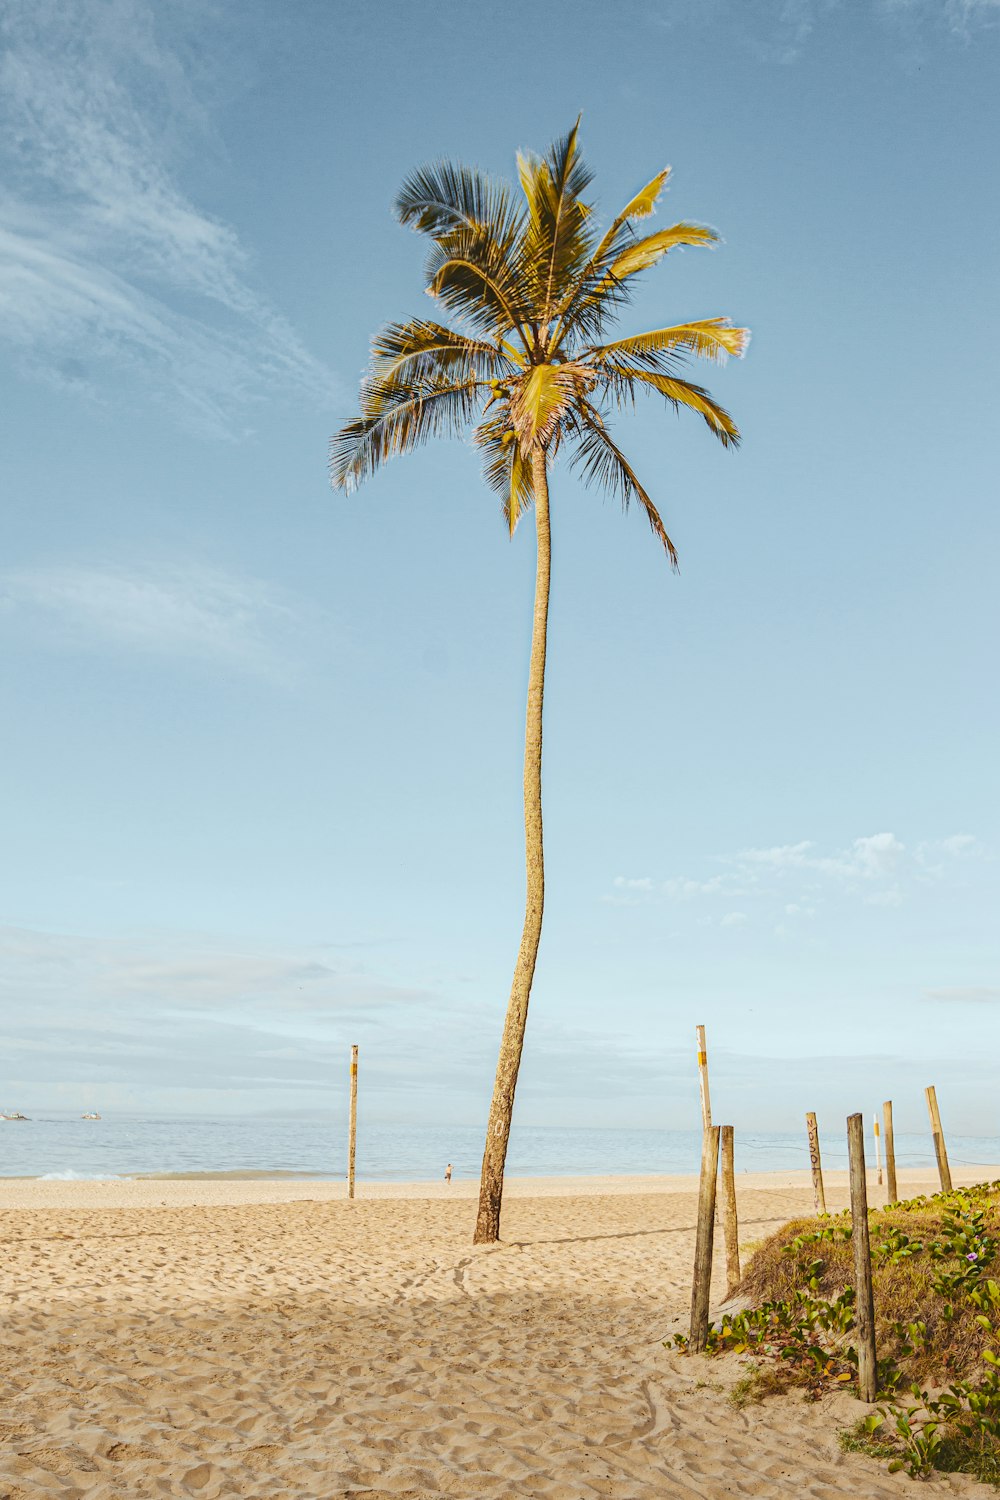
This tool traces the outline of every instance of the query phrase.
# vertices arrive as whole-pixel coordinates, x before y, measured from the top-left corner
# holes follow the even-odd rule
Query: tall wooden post
[[[738,1239],[738,1223],[735,1184],[734,1149],[734,1126],[721,1126],[720,1140],[721,1148],[723,1202],[723,1218],[726,1258],[726,1300],[735,1294],[741,1279],[741,1274]]]
[[[863,1116],[859,1113],[849,1117],[847,1122],[852,1226],[852,1241],[856,1288],[855,1317],[858,1347],[858,1393],[861,1400],[870,1403],[875,1401],[877,1393],[877,1364],[871,1258],[868,1219]]]
[[[884,1138],[887,1180],[888,1202],[894,1203],[899,1201],[898,1195],[894,1151],[894,1143],[892,1105],[892,1101],[886,1101],[883,1105]]]
[[[815,1209],[818,1214],[826,1214],[825,1192],[822,1171],[819,1137],[816,1114],[808,1111],[806,1118]]]
[[[349,1134],[348,1153],[348,1195],[350,1200],[355,1197],[355,1175],[358,1077],[358,1045],[354,1044],[351,1049]]]
[[[697,1043],[697,1050],[701,1104],[703,1123],[703,1129],[708,1129],[712,1124],[707,1061],[707,1048],[705,1027],[700,1025],[696,1027]]]
[[[935,1086],[928,1086],[925,1092],[933,1137],[941,1190],[949,1192],[953,1189],[946,1147],[936,1095]]]
[[[880,1187],[883,1182],[880,1137],[880,1123],[877,1113],[874,1117],[874,1136],[876,1167],[876,1177],[877,1183]]]
[[[693,1352],[703,1352],[707,1343],[713,1248],[716,1189],[719,1154],[719,1127],[709,1127],[704,1131],[699,1190],[694,1271],[692,1292],[689,1349]]]

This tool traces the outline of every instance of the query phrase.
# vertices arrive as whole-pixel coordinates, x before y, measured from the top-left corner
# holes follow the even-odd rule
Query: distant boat
[[[101,1115],[95,1111],[82,1114],[81,1119],[86,1120],[101,1120]]]
[[[6,1112],[0,1113],[0,1119],[14,1121],[25,1121],[30,1118],[18,1111]]]

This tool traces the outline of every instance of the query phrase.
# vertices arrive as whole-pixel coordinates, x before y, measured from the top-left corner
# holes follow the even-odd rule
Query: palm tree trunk
[[[542,719],[551,556],[549,508],[545,451],[536,450],[532,462],[537,544],[536,582],[526,717],[524,768],[524,806],[526,874],[526,906],[524,924],[502,1036],[483,1157],[478,1214],[473,1243],[495,1243],[499,1238],[503,1177],[528,1008],[542,926],[544,895],[544,877],[541,791]]]

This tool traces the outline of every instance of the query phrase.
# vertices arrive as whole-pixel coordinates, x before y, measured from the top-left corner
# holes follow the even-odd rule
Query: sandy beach
[[[4,1331],[0,1346],[0,1496],[5,1500],[179,1496],[332,1500],[339,1496],[452,1497],[648,1500],[670,1497],[913,1497],[914,1481],[838,1447],[837,1434],[864,1410],[845,1394],[810,1405],[795,1398],[737,1410],[727,1397],[741,1363],[679,1356],[661,1342],[687,1322],[695,1203],[691,1178],[523,1179],[508,1184],[501,1246],[475,1249],[470,1243],[476,1184],[362,1184],[352,1204],[342,1183],[216,1179],[109,1182],[0,1181]],[[743,1175],[738,1184],[742,1242],[751,1243],[813,1204],[806,1173]],[[995,1492],[962,1477],[941,1476],[923,1485],[922,1494],[986,1496]],[[933,1191],[937,1184],[924,1172],[902,1172],[901,1192]],[[830,1208],[846,1206],[844,1173],[826,1177]],[[956,1175],[956,1182],[1000,1176],[998,1167]]]

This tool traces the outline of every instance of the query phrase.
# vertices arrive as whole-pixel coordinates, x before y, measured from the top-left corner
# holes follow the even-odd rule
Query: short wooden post
[[[883,1176],[881,1154],[880,1131],[880,1123],[877,1113],[874,1117],[874,1135],[876,1166],[876,1175],[877,1185],[881,1186],[883,1182]]]
[[[692,1291],[689,1348],[692,1352],[704,1352],[707,1342],[713,1251],[716,1189],[719,1155],[719,1127],[710,1126],[704,1131],[699,1190],[693,1286]]]
[[[738,1223],[735,1181],[734,1152],[734,1127],[729,1125],[720,1127],[723,1200],[723,1218],[726,1258],[726,1300],[735,1294],[741,1279],[741,1274],[738,1239]]]
[[[712,1124],[707,1061],[707,1048],[705,1027],[700,1025],[696,1027],[697,1043],[697,1050],[701,1104],[703,1123],[703,1129],[708,1129]]]
[[[877,1364],[871,1258],[868,1219],[863,1116],[859,1113],[849,1117],[847,1122],[852,1226],[852,1243],[856,1286],[855,1319],[858,1349],[858,1395],[861,1400],[872,1404],[877,1396]]]
[[[356,1150],[358,1067],[358,1045],[354,1044],[351,1049],[350,1084],[349,1138],[348,1149],[348,1195],[350,1200],[355,1197],[355,1172]]]
[[[886,1101],[883,1105],[884,1138],[888,1199],[889,1203],[899,1202],[896,1176],[892,1108],[892,1101]]]
[[[928,1086],[925,1091],[931,1126],[941,1188],[942,1191],[949,1192],[953,1189],[946,1147],[936,1095],[935,1086]]]
[[[819,1214],[826,1214],[825,1192],[823,1180],[817,1119],[815,1113],[809,1111],[806,1116],[815,1210]]]

